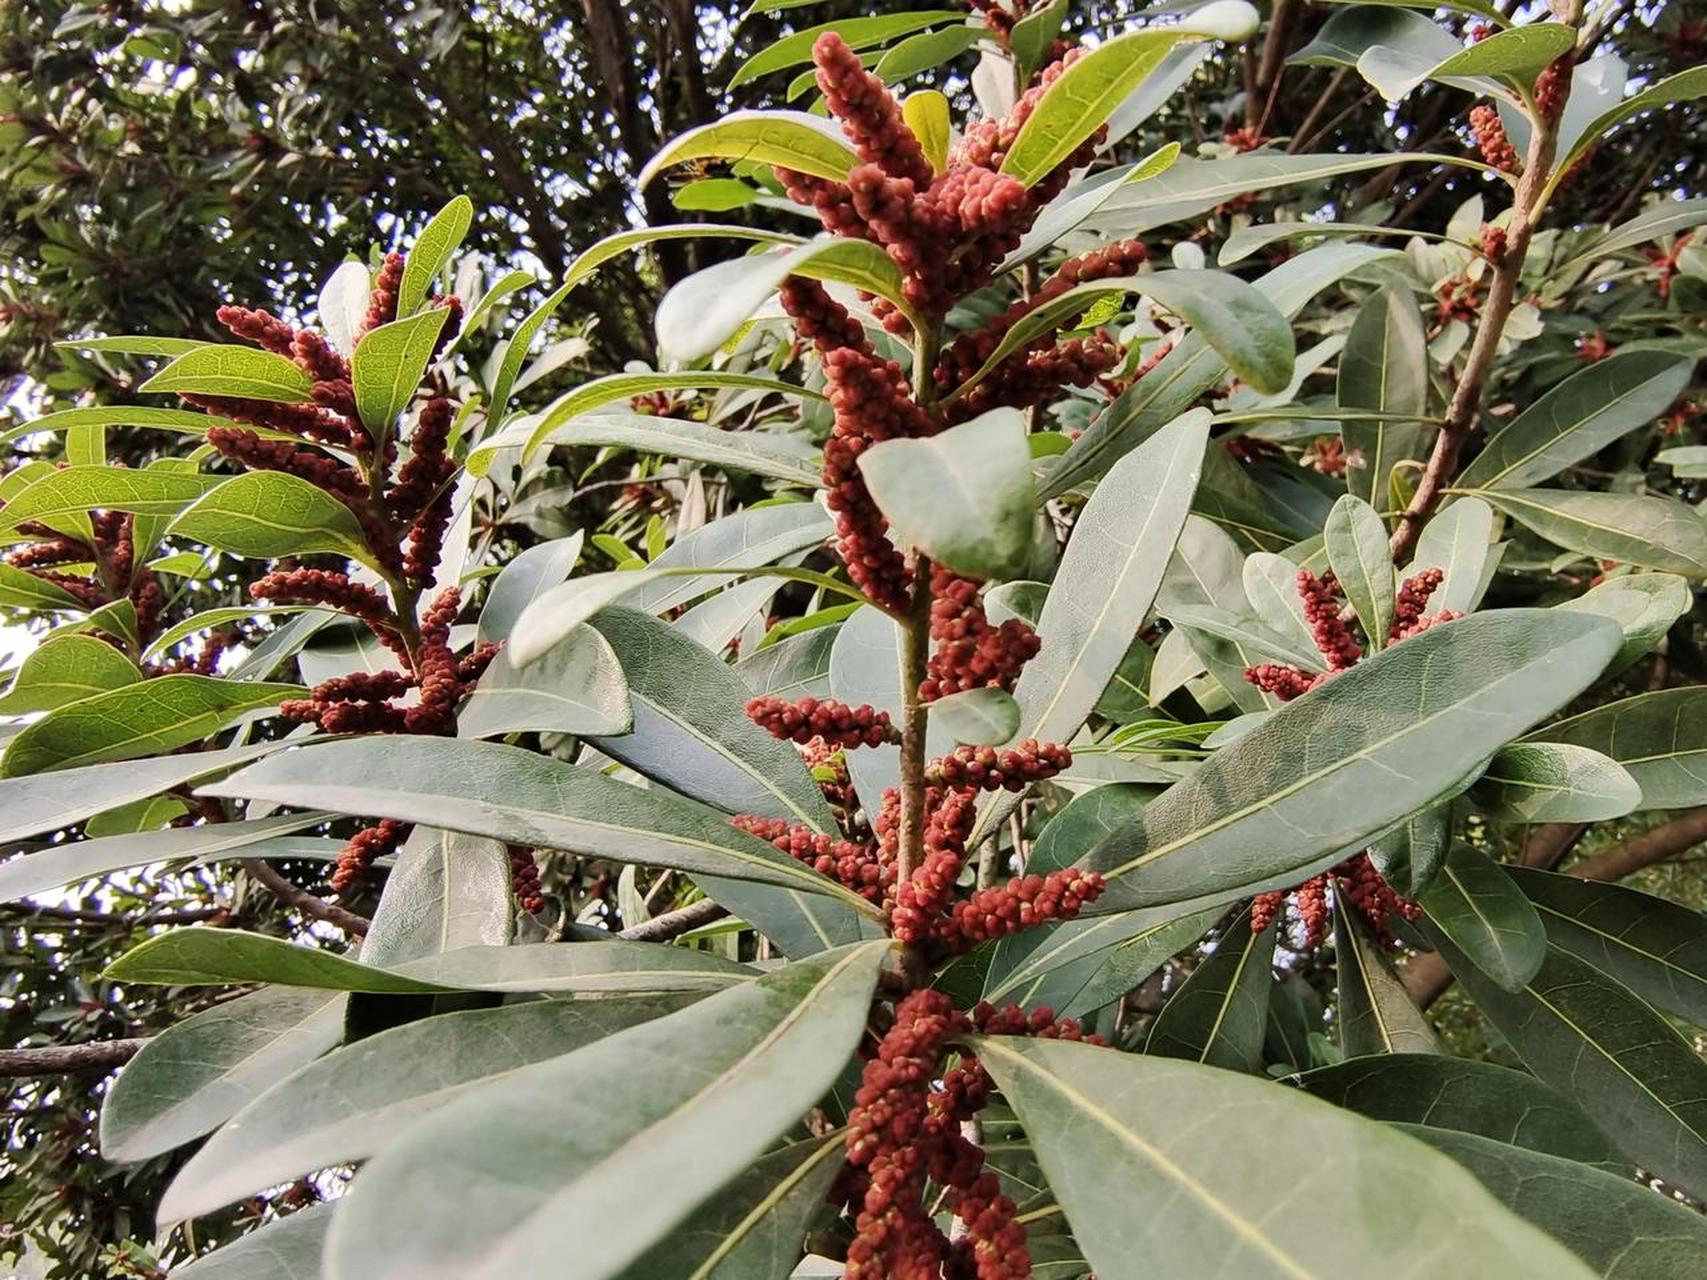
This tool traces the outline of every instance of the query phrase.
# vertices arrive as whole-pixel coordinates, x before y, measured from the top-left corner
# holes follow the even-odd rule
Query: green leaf
[[[907,96],[901,103],[903,120],[919,142],[922,151],[935,172],[940,173],[946,168],[953,135],[950,107],[947,97],[935,90],[922,90]],[[971,31],[969,27],[949,28],[949,33]],[[973,42],[962,37],[961,51]]]
[[[1688,1274],[1707,1247],[1707,1227],[1700,1215],[1625,1177],[1552,1156],[1529,1151],[1470,1133],[1400,1126],[1406,1132],[1446,1154],[1469,1170],[1502,1204],[1567,1247],[1606,1280],[1646,1280],[1651,1277]]]
[[[751,205],[764,193],[737,178],[706,178],[691,181],[673,190],[670,199],[676,208],[685,212],[727,212]]]
[[[279,403],[309,403],[312,399],[312,378],[288,358],[274,353],[244,346],[203,344],[179,356],[138,388],[140,392],[233,397]]]
[[[577,282],[572,267],[570,277],[523,319],[503,345],[497,372],[492,381],[490,405],[487,411],[488,422],[502,425],[520,371],[539,332],[556,311]]]
[[[178,356],[210,344],[198,340],[148,335],[115,335],[64,340],[53,344],[56,348],[66,350],[149,356]]]
[[[328,1203],[311,1206],[265,1224],[175,1270],[177,1280],[320,1280],[324,1242],[336,1204]]]
[[[1277,932],[1272,928],[1254,934],[1248,906],[1219,937],[1213,948],[1156,1015],[1145,1043],[1145,1054],[1185,1059],[1235,1071],[1257,1073],[1262,1070],[1264,1038],[1273,979],[1272,960]]]
[[[1374,1120],[1427,1126],[1435,1130],[1470,1133],[1585,1165],[1619,1166],[1623,1163],[1607,1137],[1599,1131],[1590,1115],[1568,1098],[1527,1073],[1481,1061],[1456,1058],[1437,1053],[1403,1052],[1353,1059],[1300,1074],[1291,1080],[1310,1094]]]
[[[869,904],[762,841],[728,826],[718,814],[656,788],[643,790],[538,754],[497,744],[443,738],[398,736],[379,743],[351,740],[309,746],[266,760],[206,789],[207,793],[296,804],[311,796],[315,804],[335,811],[421,823],[520,844],[572,850],[579,854],[772,884],[837,898],[863,915],[874,913]]]
[[[399,318],[412,317],[424,303],[428,292],[449,258],[462,243],[472,223],[474,207],[467,195],[459,195],[451,200],[427,223],[408,252],[399,289],[396,313]]]
[[[1259,662],[1270,661],[1294,665],[1306,670],[1319,670],[1323,664],[1320,653],[1312,647],[1301,647],[1294,638],[1275,631],[1255,617],[1209,606],[1167,606],[1165,602],[1159,612],[1188,634],[1194,647],[1207,663],[1210,655],[1199,641],[1205,637],[1228,642],[1241,655],[1239,680],[1242,684],[1242,669]]]
[[[351,508],[309,481],[285,472],[255,471],[232,477],[207,493],[174,519],[167,532],[246,558],[263,559],[322,553],[342,556],[374,567],[376,559]]]
[[[1413,576],[1429,568],[1440,568],[1446,576],[1430,598],[1430,609],[1469,612],[1479,601],[1492,568],[1494,511],[1478,497],[1458,498],[1425,525],[1405,576]]]
[[[927,10],[865,17],[853,17],[806,28],[786,36],[763,49],[745,61],[728,81],[729,90],[773,72],[812,61],[812,48],[818,37],[827,32],[834,32],[853,50],[882,44],[931,26],[964,20],[964,13],[951,10]]]
[[[1188,25],[1129,32],[1098,45],[1069,66],[1043,93],[1004,157],[1000,171],[1031,187],[1050,174],[1102,126],[1120,105],[1161,63],[1170,49],[1184,40],[1203,39],[1205,34],[1191,30]],[[1255,10],[1250,11],[1250,29],[1255,30]]]
[[[1562,23],[1537,23],[1524,27],[1505,30],[1437,61],[1432,49],[1427,52],[1376,44],[1359,55],[1356,65],[1360,74],[1390,102],[1398,101],[1426,81],[1438,81],[1479,94],[1494,93],[1511,100],[1513,88],[1526,92],[1536,75],[1556,58],[1573,47],[1576,30]]]
[[[839,1076],[863,1033],[885,943],[875,941],[801,961],[653,1022],[642,1024],[468,1094],[415,1127],[367,1165],[342,1205],[330,1239],[328,1280],[415,1278],[429,1273],[521,1279],[562,1274],[564,1239],[575,1240],[575,1272],[590,1279],[614,1276],[660,1242],[810,1108]],[[440,1176],[448,1162],[460,1171],[454,1183]]]
[[[341,993],[272,986],[197,1014],[150,1039],[114,1080],[100,1110],[101,1156],[110,1161],[128,1163],[157,1156],[213,1131],[253,1099],[339,1043],[343,1036],[345,998]]]
[[[68,432],[76,428],[117,426],[166,430],[180,434],[203,435],[213,427],[236,428],[252,431],[261,438],[301,442],[301,438],[285,432],[256,427],[212,414],[197,411],[138,406],[102,406],[66,410],[44,416],[24,424],[17,432]],[[10,430],[0,434],[0,442],[15,433]]]
[[[1416,1007],[1380,945],[1373,940],[1357,912],[1336,896],[1334,946],[1338,986],[1337,1020],[1340,1048],[1348,1058],[1377,1054],[1444,1054],[1444,1048],[1424,1013]]]
[[[1692,67],[1669,77],[1618,103],[1591,121],[1565,155],[1556,162],[1550,178],[1539,197],[1544,206],[1587,151],[1599,144],[1605,136],[1620,125],[1652,109],[1707,96],[1707,65]]]
[[[958,744],[998,746],[1011,740],[1019,727],[1022,712],[1012,695],[997,687],[968,689],[933,701],[929,707],[929,715],[945,733],[950,734]]]
[[[808,175],[841,182],[861,161],[833,124],[802,112],[782,111],[733,111],[714,122],[687,131],[661,147],[645,165],[638,182],[643,188],[663,169],[695,160],[712,159],[786,167]]]
[[[1707,198],[1689,199],[1669,199],[1592,238],[1559,271],[1564,274],[1596,258],[1609,256],[1621,251],[1707,222]]]
[[[976,46],[984,32],[968,22],[906,37],[886,49],[873,68],[874,73],[887,84],[893,85],[951,61]],[[941,172],[942,167],[933,151],[935,140],[926,128],[921,144],[937,171]],[[922,130],[912,118],[907,119],[917,137]],[[903,111],[907,111],[907,103],[919,95],[915,93],[903,100]]]
[[[305,692],[299,685],[245,683],[186,673],[168,675],[98,694],[52,711],[11,739],[0,762],[0,776],[12,777],[104,761],[125,760],[167,752],[202,740],[241,715],[271,707]]]
[[[1482,451],[1462,472],[1455,483],[1462,488],[1522,489],[1537,484],[1590,457],[1629,432],[1652,422],[1675,401],[1690,379],[1694,361],[1663,351],[1640,350],[1618,353],[1579,371],[1550,389],[1489,440]]]
[[[1607,578],[1579,597],[1560,603],[1559,608],[1584,611],[1612,618],[1620,624],[1624,635],[1624,642],[1609,674],[1621,671],[1653,649],[1675,622],[1693,607],[1693,594],[1686,579],[1673,574],[1633,573]]]
[[[1007,42],[1019,69],[1019,82],[1023,87],[1044,64],[1049,52],[1059,37],[1070,6],[1070,0],[1050,0],[1012,25]]]
[[[571,288],[594,273],[603,264],[623,254],[657,241],[702,238],[730,238],[776,244],[797,244],[805,242],[803,237],[762,229],[730,224],[689,223],[649,227],[615,233],[595,243],[574,260],[565,274],[565,288]]]
[[[1350,492],[1336,501],[1328,516],[1323,536],[1328,561],[1365,633],[1371,652],[1385,648],[1395,615],[1396,582],[1384,524],[1374,508]]]
[[[1437,626],[1368,660],[1277,711],[1246,736],[1228,745],[1143,811],[1140,821],[1111,835],[1093,850],[1085,865],[1103,872],[1110,884],[1091,910],[1109,912],[1172,902],[1206,906],[1259,890],[1288,886],[1334,862],[1458,782],[1497,748],[1562,705],[1596,678],[1619,643],[1616,628],[1604,620],[1537,610],[1506,610]]]
[[[1461,47],[1452,34],[1429,18],[1386,3],[1348,3],[1348,7],[1332,13],[1311,41],[1287,59],[1288,65],[1355,67],[1361,55],[1372,46],[1385,45],[1435,62],[1455,55]],[[1435,9],[1417,0],[1411,7]],[[1510,25],[1503,19],[1498,20],[1501,26]]]
[[[241,605],[210,609],[193,615],[166,629],[153,639],[143,653],[143,661],[153,661],[165,655],[180,641],[205,631],[211,631],[232,622],[253,620],[258,617],[290,616],[308,612],[312,606],[281,606]]]
[[[1429,383],[1426,334],[1418,306],[1410,294],[1389,285],[1364,303],[1357,313],[1340,358],[1337,383],[1338,404],[1344,408],[1421,417],[1427,412]],[[1348,492],[1381,510],[1387,505],[1390,478],[1396,464],[1421,456],[1424,427],[1420,422],[1346,419],[1340,429],[1347,460],[1345,479]]]
[[[1505,991],[1518,992],[1537,974],[1547,955],[1547,938],[1540,917],[1500,865],[1464,846],[1454,847],[1421,902],[1432,924],[1445,934],[1477,967]]]
[[[588,415],[554,425],[549,431],[522,425],[481,444],[470,454],[469,469],[479,476],[489,471],[498,450],[524,444],[530,452],[537,447],[615,447],[707,464],[732,471],[769,477],[814,488],[821,484],[821,465],[817,450],[797,436],[756,430],[729,430],[694,421],[637,414],[611,412]],[[692,374],[691,381],[702,382],[702,377]],[[811,397],[795,389],[792,394]],[[690,375],[678,375],[685,382]]]
[[[523,550],[504,566],[489,588],[477,624],[477,641],[493,643],[507,639],[519,614],[542,593],[566,579],[579,559],[585,536],[577,531],[570,536],[541,543]]]
[[[895,538],[959,573],[976,578],[1010,579],[1022,571],[1031,554],[1034,493],[1024,417],[1017,409],[1000,408],[928,438],[890,440],[876,444],[859,455],[858,463],[872,498],[887,519]]]
[[[1376,840],[1368,850],[1377,870],[1402,897],[1416,901],[1433,880],[1445,858],[1453,833],[1452,808],[1449,801],[1466,788],[1469,781],[1467,777],[1431,805],[1420,809]]]
[[[1671,468],[1678,479],[1694,479],[1707,475],[1707,446],[1687,445],[1669,447],[1656,452],[1654,462]]]
[[[1090,1265],[1101,1280],[1203,1275],[1207,1264],[1223,1275],[1295,1277],[1379,1275],[1393,1264],[1395,1223],[1402,1223],[1406,1239],[1431,1245],[1406,1256],[1413,1277],[1478,1275],[1578,1280],[1590,1274],[1555,1243],[1504,1211],[1465,1171],[1400,1133],[1268,1082],[1208,1067],[1067,1042],[979,1036],[971,1045],[1019,1117]],[[1332,1232],[1315,1215],[1291,1210],[1304,1202],[1335,1204]],[[1132,1213],[1133,1203],[1166,1204],[1167,1213]]]
[[[375,440],[388,440],[397,418],[414,398],[450,313],[447,309],[437,307],[373,328],[360,339],[351,358],[351,378],[357,409],[364,426]]]
[[[1587,748],[1553,743],[1513,743],[1501,749],[1471,793],[1495,818],[1526,823],[1555,822],[1593,822],[1624,816],[1641,804],[1642,790],[1630,773],[1610,758]]]
[[[180,1171],[160,1201],[159,1216],[164,1223],[205,1215],[232,1201],[321,1168],[369,1159],[396,1139],[407,1126],[483,1085],[684,1006],[701,996],[690,992],[671,997],[547,1000],[439,1015],[384,1031],[326,1055],[243,1107]]]
[[[1531,735],[1531,740],[1571,744],[1597,751],[1622,765],[1642,790],[1641,809],[1648,810],[1685,808],[1707,803],[1707,689],[1697,686],[1658,691],[1613,702],[1548,726]]]
[[[64,611],[87,612],[86,604],[58,585],[9,564],[0,563],[0,608],[15,608],[33,611]]]
[[[114,646],[89,636],[63,635],[47,641],[27,654],[5,695],[0,698],[0,715],[10,716],[49,710],[107,690],[119,688],[143,679],[136,665]]]
[[[506,848],[498,842],[422,826],[415,828],[397,855],[359,955],[363,963],[388,967],[470,946],[505,946],[512,936],[511,868]]]
[[[591,626],[581,625],[553,647],[540,660],[518,670],[505,649],[494,657],[457,715],[457,733],[462,738],[482,738],[517,732],[551,732],[589,735],[626,733],[633,724],[626,681],[620,662],[607,641]]]
[[[121,869],[182,858],[204,859],[238,850],[248,854],[252,846],[326,822],[326,813],[312,812],[247,821],[227,822],[188,827],[133,831],[56,844],[12,858],[0,866],[0,902],[14,901]]]
[[[7,534],[32,520],[46,523],[67,515],[83,515],[92,510],[122,511],[136,514],[173,516],[215,486],[226,483],[226,478],[172,470],[110,468],[105,466],[67,466],[37,481],[9,500],[0,512],[0,534]]]
[[[1707,1026],[1707,924],[1700,912],[1633,889],[1514,865],[1509,872],[1541,916],[1551,942],[1611,976],[1656,1007],[1695,1024]]]
[[[1504,992],[1425,921],[1423,928],[1489,1021],[1536,1076],[1576,1100],[1620,1149],[1649,1173],[1689,1189],[1707,1186],[1707,1065],[1659,1013],[1612,978],[1553,946],[1539,972],[1519,993]]]
[[[224,928],[194,927],[153,935],[111,963],[102,976],[115,982],[173,986],[264,982],[286,987],[385,994],[430,994],[448,990],[439,984],[416,980],[308,946],[300,946],[272,937]]]

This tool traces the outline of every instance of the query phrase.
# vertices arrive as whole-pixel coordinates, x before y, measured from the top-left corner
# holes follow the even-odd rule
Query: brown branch
[[[656,917],[618,932],[615,937],[624,940],[654,942],[668,941],[692,930],[728,915],[728,909],[710,899],[703,899],[685,907]]]
[[[312,918],[327,923],[356,938],[365,937],[371,923],[367,918],[360,916],[297,887],[263,860],[256,858],[239,859],[242,869],[286,905]]]
[[[71,1073],[91,1070],[110,1071],[124,1064],[147,1043],[147,1038],[131,1038],[71,1045],[0,1050],[0,1077],[14,1078]]]

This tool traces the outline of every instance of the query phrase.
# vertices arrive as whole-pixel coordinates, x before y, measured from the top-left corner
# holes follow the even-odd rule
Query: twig
[[[129,1038],[72,1045],[0,1050],[0,1077],[16,1078],[71,1073],[92,1070],[109,1071],[124,1064],[148,1042],[146,1038]]]
[[[671,940],[698,927],[729,915],[728,909],[710,899],[703,899],[683,908],[663,914],[618,932],[615,937],[622,940],[659,942]]]
[[[371,921],[297,887],[264,861],[257,858],[240,859],[242,869],[286,905],[300,911],[310,917],[327,923],[354,937],[365,937]]]

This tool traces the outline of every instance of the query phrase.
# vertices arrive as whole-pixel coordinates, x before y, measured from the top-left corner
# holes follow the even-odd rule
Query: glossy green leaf
[[[861,452],[857,461],[871,496],[888,521],[893,539],[968,577],[1006,579],[1021,573],[1031,554],[1034,495],[1025,421],[1020,411],[1002,407],[928,438],[888,440]]]
[[[0,776],[10,777],[106,761],[125,760],[165,752],[200,741],[245,713],[272,707],[305,691],[297,685],[238,682],[188,673],[167,675],[95,695],[57,709],[32,724],[11,740],[0,763]]]
[[[319,1280],[326,1233],[330,1226],[335,1204],[327,1203],[308,1207],[262,1225],[223,1246],[175,1270],[175,1280]]]
[[[1520,489],[1532,486],[1593,455],[1622,436],[1653,421],[1675,401],[1689,380],[1694,362],[1663,351],[1639,350],[1618,353],[1579,371],[1553,387],[1488,440],[1480,454],[1465,468],[1455,483],[1464,488]]]
[[[1336,896],[1334,946],[1338,987],[1337,1023],[1341,1050],[1349,1058],[1378,1054],[1443,1054],[1445,1050],[1426,1016],[1415,1006],[1381,946],[1371,937],[1361,918]]]
[[[1248,906],[1218,938],[1213,948],[1156,1015],[1145,1043],[1145,1054],[1185,1059],[1235,1071],[1256,1073],[1262,1070],[1264,1037],[1273,979],[1272,961],[1277,931],[1273,928],[1254,933]]]
[[[1483,855],[1461,846],[1451,849],[1441,870],[1421,900],[1430,921],[1503,990],[1517,992],[1536,975],[1546,957],[1547,939],[1540,917],[1501,866]]]
[[[199,411],[140,406],[101,406],[65,410],[41,417],[23,425],[31,431],[68,431],[83,426],[117,426],[166,430],[185,435],[203,435],[213,427],[236,428],[252,431],[262,439],[301,440],[288,433],[239,423],[227,418]],[[9,430],[0,434],[0,441],[14,433]]]
[[[975,46],[983,32],[969,22],[907,36],[885,49],[872,71],[888,84],[893,85],[951,61]],[[934,140],[926,129],[927,137],[921,138],[921,145],[940,173],[941,167],[933,150]],[[917,137],[921,131],[913,121],[908,120]],[[919,95],[913,94],[902,101],[905,112],[906,102]]]
[[[58,585],[9,564],[0,563],[0,608],[13,608],[57,612],[87,612],[87,604]]]
[[[1428,568],[1440,568],[1446,576],[1429,599],[1429,609],[1469,612],[1481,598],[1494,554],[1493,545],[1494,511],[1479,498],[1467,497],[1455,500],[1425,525],[1404,577],[1411,577]]]
[[[615,233],[596,242],[574,260],[565,274],[565,287],[570,288],[587,278],[605,263],[623,254],[661,240],[708,238],[728,238],[772,244],[803,244],[803,237],[764,229],[730,224],[695,223],[648,227]]]
[[[704,178],[690,181],[670,192],[671,203],[682,212],[702,212],[723,213],[752,205],[761,195],[760,190],[738,179],[730,178]]]
[[[1429,389],[1426,335],[1420,310],[1410,293],[1388,286],[1365,302],[1359,310],[1338,363],[1337,402],[1343,408],[1422,417],[1427,411]],[[1346,490],[1380,510],[1387,507],[1390,477],[1396,464],[1422,456],[1424,425],[1416,421],[1343,419],[1340,430],[1346,456]]]
[[[1610,256],[1627,248],[1643,244],[1675,232],[1680,232],[1707,222],[1707,198],[1687,199],[1672,199],[1668,198],[1623,223],[1591,238],[1560,271],[1567,272],[1595,258]]]
[[[197,1014],[151,1038],[113,1081],[100,1111],[100,1148],[106,1160],[128,1163],[160,1155],[214,1130],[257,1096],[338,1044],[344,1035],[344,994],[287,987],[269,987]]]
[[[389,438],[397,418],[414,398],[450,313],[446,308],[434,307],[371,329],[358,341],[351,359],[351,378],[357,410],[364,426],[377,441]]]
[[[355,739],[316,745],[278,755],[203,790],[215,794],[296,804],[309,802],[338,811],[421,823],[518,844],[567,849],[583,855],[774,884],[837,898],[863,915],[873,913],[869,904],[767,844],[729,826],[718,814],[656,788],[642,790],[538,754],[498,744],[446,738],[397,736],[380,744]]]
[[[1466,778],[1450,789],[1444,799],[1418,810],[1373,842],[1368,851],[1376,868],[1400,896],[1415,902],[1432,882],[1446,856],[1453,835],[1453,812],[1449,800],[1469,785]]]
[[[178,356],[208,344],[199,340],[149,335],[115,335],[64,340],[53,344],[60,349],[146,356]]]
[[[1593,822],[1622,816],[1640,807],[1642,790],[1630,773],[1616,762],[1588,748],[1552,743],[1513,743],[1499,750],[1471,794],[1497,818],[1528,823],[1551,822]]]
[[[1577,1280],[1591,1274],[1548,1238],[1506,1212],[1464,1170],[1396,1131],[1259,1079],[1189,1063],[1058,1041],[986,1036],[974,1040],[977,1055],[1017,1113],[1088,1261],[1102,1280],[1223,1275],[1306,1277],[1380,1275],[1401,1251],[1409,1276],[1447,1278],[1473,1274]],[[1317,1215],[1291,1211],[1305,1202],[1334,1204],[1334,1230],[1325,1232]],[[1167,1213],[1132,1213],[1133,1203],[1167,1204]]]
[[[204,610],[166,628],[153,638],[143,653],[144,662],[155,660],[167,654],[179,642],[203,632],[212,631],[233,622],[246,622],[262,617],[298,615],[309,611],[310,606],[238,605]]]
[[[398,853],[360,952],[362,963],[388,967],[470,946],[505,946],[511,939],[514,910],[511,897],[511,869],[507,850],[499,842],[421,826],[414,829]]]
[[[833,31],[851,48],[860,49],[881,44],[924,28],[964,19],[961,12],[950,10],[924,10],[845,19],[806,28],[788,35],[764,48],[745,61],[729,80],[728,89],[733,89],[767,74],[811,61],[813,45],[821,34]]]
[[[321,1168],[367,1159],[386,1147],[411,1124],[483,1084],[572,1051],[612,1033],[668,1013],[700,997],[696,992],[676,996],[587,1000],[547,1000],[439,1015],[384,1031],[326,1055],[243,1107],[179,1172],[160,1201],[159,1215],[165,1223],[200,1216],[232,1201]]]
[[[575,1271],[590,1280],[616,1275],[661,1241],[811,1107],[843,1070],[864,1030],[884,943],[866,943],[793,964],[661,1019],[642,1024],[468,1094],[417,1126],[369,1163],[344,1201],[329,1244],[328,1279],[448,1276],[518,1280],[562,1274],[564,1238],[575,1240]],[[438,1175],[447,1160],[461,1171],[454,1184]]]
[[[1385,526],[1376,511],[1364,500],[1348,492],[1335,503],[1328,516],[1324,532],[1324,544],[1330,566],[1364,630],[1371,652],[1385,648],[1394,619],[1396,583]]]
[[[1550,725],[1530,736],[1533,740],[1571,744],[1594,750],[1621,764],[1642,790],[1642,809],[1679,809],[1707,803],[1707,688],[1692,686],[1657,691],[1613,702]]]
[[[4,696],[0,696],[0,715],[8,716],[48,710],[98,693],[138,682],[143,676],[135,664],[114,646],[89,636],[63,635],[47,641],[28,653]]]
[[[1557,607],[1608,616],[1618,622],[1624,632],[1624,642],[1613,665],[1613,672],[1621,670],[1651,651],[1676,620],[1691,610],[1694,597],[1687,580],[1675,574],[1633,573],[1607,578],[1577,598],[1563,602]]]
[[[396,313],[401,319],[413,316],[425,302],[427,294],[451,256],[462,243],[472,223],[474,212],[473,204],[465,194],[452,199],[429,221],[416,238],[405,259],[404,271],[399,287]]]
[[[1607,621],[1551,611],[1509,610],[1437,626],[1358,665],[1277,711],[1250,733],[1227,746],[1143,811],[1140,821],[1105,838],[1086,861],[1110,882],[1091,910],[1105,913],[1170,902],[1208,905],[1262,889],[1288,886],[1339,858],[1454,785],[1491,753],[1592,683],[1618,645],[1617,629]]]
[[[273,937],[226,928],[194,927],[154,935],[110,963],[103,976],[115,982],[178,986],[261,982],[283,987],[388,994],[435,993],[448,989],[438,984],[409,978],[305,945],[296,945]]]
[[[284,403],[306,403],[312,400],[312,378],[288,358],[274,353],[244,346],[207,344],[198,346],[179,356],[138,388],[143,393],[171,393],[229,397]]]
[[[172,522],[169,532],[245,558],[266,559],[321,553],[339,555],[373,566],[375,558],[350,507],[309,481],[285,472],[252,471],[227,480],[190,506]]]
[[[839,182],[861,161],[834,125],[800,111],[736,111],[723,115],[719,120],[688,131],[671,140],[648,161],[640,176],[640,185],[644,186],[663,169],[695,160],[714,159],[782,166],[813,176]]]
[[[1552,173],[1541,195],[1542,203],[1547,202],[1586,152],[1600,143],[1605,136],[1620,125],[1650,110],[1707,96],[1707,66],[1694,66],[1655,83],[1638,93],[1623,99],[1590,122],[1567,152],[1556,160]]]
[[[982,746],[998,746],[1010,741],[1019,728],[1021,711],[1012,695],[995,686],[969,689],[932,701],[928,713],[941,729],[959,743]]]
[[[502,347],[502,353],[491,387],[490,406],[487,411],[488,422],[500,425],[504,422],[511,394],[533,343],[540,331],[555,313],[578,279],[573,274],[574,266],[581,264],[578,259],[565,281],[521,321]]]
[[[462,738],[492,737],[515,732],[550,732],[591,735],[625,733],[633,724],[627,685],[620,662],[607,641],[592,627],[582,624],[548,651],[542,659],[518,670],[505,649],[494,657],[457,714],[457,733]]]
[[[903,120],[919,142],[921,149],[934,172],[941,173],[946,166],[953,137],[953,129],[950,105],[946,96],[935,90],[921,90],[907,96],[901,103]],[[958,41],[962,46],[955,53],[971,46],[975,39],[962,34]],[[969,33],[970,27],[949,28],[946,34]]]
[[[29,521],[49,522],[70,515],[83,515],[92,510],[124,511],[138,514],[172,516],[214,487],[227,482],[226,478],[172,470],[111,468],[104,466],[70,466],[53,472],[10,499],[0,513],[0,534],[8,534]]]
[[[614,447],[712,465],[736,472],[768,477],[803,486],[819,487],[821,468],[817,451],[798,436],[762,431],[734,431],[691,421],[638,414],[598,413],[563,423],[544,434],[534,433],[541,445],[567,447]],[[493,458],[485,451],[518,442],[506,432],[471,454],[470,466],[480,475]]]

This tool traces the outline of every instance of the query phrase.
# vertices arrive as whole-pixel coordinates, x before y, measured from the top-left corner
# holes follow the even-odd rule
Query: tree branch
[[[0,1050],[0,1077],[16,1078],[69,1073],[93,1070],[110,1071],[124,1064],[148,1042],[146,1038],[131,1038],[71,1045]]]
[[[729,914],[728,909],[710,899],[703,899],[685,907],[656,917],[618,932],[615,937],[623,940],[657,942],[667,941]]]
[[[300,911],[307,916],[330,924],[355,938],[365,937],[371,923],[367,918],[360,916],[297,887],[264,861],[257,858],[239,859],[242,869],[286,905]]]

